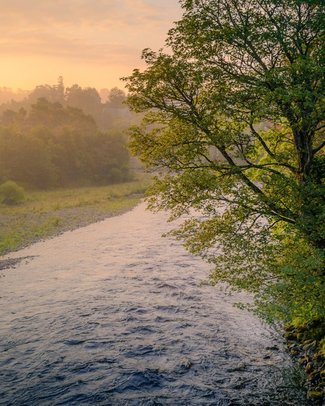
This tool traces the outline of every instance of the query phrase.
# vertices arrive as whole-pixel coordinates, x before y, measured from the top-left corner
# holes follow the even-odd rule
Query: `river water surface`
[[[231,297],[218,288],[202,283],[208,277],[208,266],[199,259],[188,254],[178,242],[160,236],[170,228],[164,214],[153,215],[145,210],[145,204],[140,204],[137,208],[125,214],[76,230],[17,252],[9,257],[29,257],[14,268],[0,271],[0,405],[7,405],[185,405],[307,405],[303,392],[295,387],[290,377],[292,367],[279,336],[249,313],[232,307],[239,297]]]

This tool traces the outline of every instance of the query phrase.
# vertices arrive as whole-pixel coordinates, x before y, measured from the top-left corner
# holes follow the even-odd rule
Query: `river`
[[[113,405],[221,405],[307,405],[303,391],[294,385],[292,364],[284,349],[282,339],[276,332],[249,313],[233,306],[239,296],[230,296],[222,289],[206,284],[209,266],[200,259],[188,254],[179,242],[160,236],[170,228],[164,213],[154,214],[146,211],[143,202],[132,211],[36,244],[10,255],[10,258],[24,258],[15,268],[0,270],[0,405]]]

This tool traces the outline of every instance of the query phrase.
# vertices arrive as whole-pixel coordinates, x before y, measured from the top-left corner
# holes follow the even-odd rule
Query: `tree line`
[[[38,99],[43,98],[47,99],[50,103],[59,103],[65,107],[73,107],[78,108],[89,114],[94,118],[99,129],[103,131],[112,130],[124,130],[130,126],[136,119],[136,115],[130,111],[125,103],[126,95],[124,91],[116,87],[110,89],[101,89],[99,92],[96,88],[90,87],[81,87],[78,83],[66,88],[63,79],[60,75],[58,79],[57,84],[53,85],[46,84],[38,85],[30,92],[20,90],[16,92],[4,87],[0,88],[0,116],[7,110],[17,111],[23,108],[29,112],[32,105],[36,103]]]
[[[17,103],[18,109],[4,109],[0,117],[0,181],[13,180],[25,186],[37,188],[44,188],[91,184],[103,184],[126,181],[132,177],[129,168],[129,155],[127,150],[125,138],[117,129],[105,132],[100,131],[95,119],[87,112],[96,106],[96,102],[89,102],[89,107],[80,104],[93,97],[100,103],[94,91],[85,91],[87,97],[76,97],[77,89],[72,90],[69,97],[76,96],[75,101],[71,104],[79,104],[78,108],[70,106],[68,100],[61,102],[56,99],[63,91],[62,87],[49,88],[45,86],[46,90],[55,94],[51,99],[47,93],[42,95],[43,87],[36,88],[34,92],[29,95],[29,101],[36,100],[26,108]],[[123,97],[122,92],[115,91],[109,103],[121,104]],[[80,107],[86,107],[84,112]]]

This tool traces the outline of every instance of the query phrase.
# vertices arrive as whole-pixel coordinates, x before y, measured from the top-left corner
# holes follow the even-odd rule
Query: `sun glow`
[[[142,66],[141,55],[142,49],[149,47],[157,49],[163,46],[167,31],[181,15],[180,8],[177,0],[139,0],[135,1],[123,0],[107,0],[96,2],[78,0],[73,2],[59,1],[55,2],[44,0],[41,5],[35,0],[26,1],[20,0],[14,2],[3,0],[0,21],[0,50],[1,54],[0,75],[1,79],[0,87],[31,89],[40,84],[47,83],[52,84],[56,82],[58,76],[62,75],[67,86],[77,83],[83,86],[104,87],[123,86],[119,78],[131,73],[133,68]]]

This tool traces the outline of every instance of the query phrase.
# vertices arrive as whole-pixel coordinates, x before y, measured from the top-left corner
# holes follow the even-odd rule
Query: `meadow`
[[[45,191],[27,191],[25,201],[18,205],[12,206],[0,205],[0,255],[19,249],[37,241],[60,234],[65,231],[72,230],[103,219],[112,216],[120,214],[134,207],[143,196],[149,181],[143,178],[130,182],[106,186],[67,188]]]

